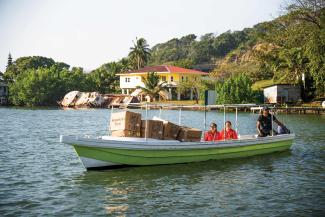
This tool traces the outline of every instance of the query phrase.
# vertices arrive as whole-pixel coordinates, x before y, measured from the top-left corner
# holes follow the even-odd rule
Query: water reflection
[[[111,214],[110,215],[114,214],[114,216],[116,215],[121,216],[125,216],[125,212],[128,210],[129,206],[127,205],[121,205],[111,206],[107,205],[105,208],[107,212],[107,214]]]
[[[154,207],[161,212],[169,213],[168,208],[176,203],[183,204],[190,211],[190,207],[203,208],[211,201],[218,201],[217,206],[221,209],[228,211],[232,211],[232,205],[227,202],[229,199],[247,193],[247,189],[254,190],[256,184],[264,186],[266,179],[272,177],[272,173],[279,165],[275,162],[284,161],[291,156],[290,152],[285,152],[268,156],[258,156],[240,159],[234,159],[184,164],[170,165],[135,167],[102,171],[89,171],[73,177],[73,182],[76,187],[80,189],[96,189],[96,195],[102,197],[101,203],[105,204],[104,208],[108,214],[117,215],[123,215],[132,214],[142,206],[147,205]],[[205,195],[203,201],[197,201],[194,195],[198,195],[202,200],[202,195]],[[239,206],[238,210],[245,210],[248,206]],[[155,214],[151,209],[145,212]],[[173,195],[173,199],[168,202],[170,195]],[[248,172],[254,168],[255,174]],[[187,203],[192,205],[187,207]]]
[[[94,171],[86,171],[79,176],[74,177],[75,182],[79,184],[112,185],[128,182],[134,182],[146,180],[147,181],[161,180],[165,178],[183,177],[192,176],[192,181],[196,181],[200,177],[210,173],[220,173],[227,172],[231,170],[237,170],[244,169],[247,163],[251,167],[255,167],[262,171],[271,172],[274,170],[274,164],[279,160],[284,160],[288,158],[292,155],[290,150],[283,152],[265,155],[256,156],[244,158],[220,160],[212,160],[204,162],[189,163],[185,164],[165,165],[149,166],[129,167],[118,169]]]

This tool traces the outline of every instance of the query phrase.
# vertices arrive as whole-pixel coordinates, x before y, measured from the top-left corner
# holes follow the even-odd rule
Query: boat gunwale
[[[227,148],[231,148],[255,145],[273,143],[291,140],[295,139],[295,134],[285,134],[281,135],[264,137],[249,138],[234,140],[229,140],[213,142],[206,142],[202,141],[198,142],[182,142],[176,143],[174,142],[166,143],[166,140],[160,140],[155,141],[149,140],[145,141],[134,141],[112,140],[97,139],[91,138],[87,138],[75,136],[60,136],[60,142],[75,146],[93,147],[100,148],[128,149],[131,150],[181,150],[204,149]],[[162,141],[165,141],[165,144],[161,144]]]

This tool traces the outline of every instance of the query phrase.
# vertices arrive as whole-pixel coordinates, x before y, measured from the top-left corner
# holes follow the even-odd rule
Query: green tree
[[[117,63],[120,64],[121,68],[120,69],[121,72],[125,72],[132,69],[132,67],[133,69],[132,64],[129,58],[123,58]]]
[[[144,38],[141,38],[137,39],[136,37],[136,42],[133,42],[133,47],[130,48],[130,50],[129,57],[135,66],[139,69],[147,64],[149,60],[151,55],[151,51],[147,42]]]
[[[10,102],[15,105],[26,106],[52,106],[57,105],[57,102],[63,98],[66,93],[72,91],[72,90],[89,91],[92,85],[92,83],[87,79],[87,75],[83,72],[82,68],[73,67],[71,71],[66,67],[61,66],[68,66],[65,64],[54,64],[50,67],[30,68],[23,71],[16,75],[14,81],[10,82],[9,85],[10,92],[9,99]]]
[[[11,94],[9,99],[14,105],[18,105],[22,106],[24,105],[31,106],[35,106],[52,105],[56,104],[56,100],[61,100],[59,99],[63,96],[63,92],[61,96],[60,91],[62,83],[59,83],[56,72],[50,69],[46,68],[42,68],[38,69],[30,69],[23,72],[19,74],[16,78],[15,82],[9,84]]]
[[[123,67],[120,63],[112,62],[104,64],[100,67],[89,73],[88,78],[90,83],[92,83],[91,88],[93,91],[97,91],[101,93],[117,93],[119,90],[119,78],[116,74],[120,72],[122,72]]]
[[[194,62],[188,59],[181,59],[179,60],[178,60],[174,62],[173,62],[169,65],[179,66],[177,67],[187,68],[189,69],[193,67],[194,63]]]
[[[11,66],[13,61],[12,58],[11,53],[9,53],[8,58],[6,69],[7,68]]]
[[[50,58],[39,56],[29,56],[27,57],[21,57],[17,59],[8,67],[7,68],[4,74],[5,78],[8,82],[13,82],[17,76],[27,70],[33,69],[44,68],[49,68],[56,63],[55,62],[54,60]]]
[[[182,60],[191,61],[193,61],[188,57],[190,56],[193,49],[193,45],[197,42],[194,40],[198,37],[197,36],[193,34],[188,35],[184,36],[183,37],[179,39],[175,38],[168,41],[167,42],[155,45],[152,49],[150,61],[150,64],[154,65],[161,64],[174,64],[173,62]]]
[[[200,95],[202,93],[204,93],[204,90],[208,89],[205,81],[200,78],[202,77],[197,77],[196,79],[192,78],[186,81],[182,82],[179,83],[179,87],[180,91],[184,93],[186,91],[190,91],[188,90],[192,89],[194,98],[195,99],[197,104],[199,103]]]
[[[143,79],[143,84],[144,82],[145,87],[138,86],[137,88],[140,88],[144,94],[149,95],[154,101],[160,97],[164,98],[164,95],[160,92],[165,91],[165,87],[163,86],[167,83],[164,81],[160,81],[160,78],[158,74],[154,72],[148,72],[147,75],[147,77]]]
[[[256,101],[255,98],[255,94],[253,90],[251,88],[252,83],[249,77],[243,73],[236,75],[232,76],[229,78],[222,82],[217,83],[216,87],[217,95],[217,103],[222,104],[232,104],[251,103]]]

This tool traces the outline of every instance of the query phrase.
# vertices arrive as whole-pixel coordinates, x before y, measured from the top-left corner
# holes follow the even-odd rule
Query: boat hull
[[[94,169],[97,168],[112,167],[110,168],[116,167],[121,165],[112,162],[99,160],[92,158],[85,157],[79,156],[80,159],[85,168],[89,169],[94,168]]]
[[[195,162],[235,158],[246,157],[288,150],[292,144],[294,136],[287,136],[289,137],[273,138],[265,138],[243,141],[228,141],[217,143],[188,143],[182,146],[180,145],[155,145],[149,146],[144,144],[136,144],[132,145],[132,142],[128,142],[115,144],[114,141],[109,141],[107,146],[98,144],[94,145],[88,145],[84,143],[74,143],[72,144],[78,155],[86,168],[107,167],[111,166],[113,167],[125,165],[134,165],[138,166],[145,165],[173,164]]]

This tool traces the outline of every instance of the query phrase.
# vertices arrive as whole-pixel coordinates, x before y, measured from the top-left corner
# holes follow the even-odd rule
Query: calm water
[[[108,110],[31,110],[0,108],[0,215],[9,216],[36,216],[40,215],[85,216],[220,216],[325,216],[325,115],[278,115],[279,119],[287,123],[290,129],[297,134],[291,151],[242,159],[162,166],[138,167],[104,171],[85,171],[72,148],[59,142],[59,134],[97,136],[107,134],[109,114]],[[240,133],[255,133],[255,123],[257,116],[249,113],[241,113],[239,128]],[[203,112],[184,112],[182,124],[203,129]],[[178,113],[174,111],[163,111],[162,117],[178,123]],[[223,118],[222,113],[208,112],[208,119],[217,121],[220,129]],[[149,116],[158,115],[160,111],[150,111]],[[234,120],[233,114],[229,114],[227,119]]]

